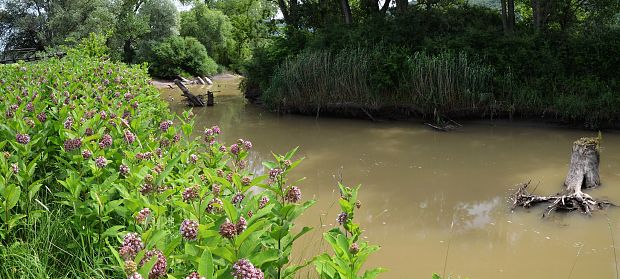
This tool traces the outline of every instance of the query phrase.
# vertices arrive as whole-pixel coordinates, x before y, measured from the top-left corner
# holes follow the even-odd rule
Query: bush
[[[209,57],[205,48],[199,41],[191,37],[178,37],[174,36],[167,39],[160,43],[154,43],[145,60],[150,62],[149,72],[154,76],[164,78],[175,78],[180,75],[184,75],[188,74],[196,76],[201,76],[213,74],[217,72],[217,64]]]

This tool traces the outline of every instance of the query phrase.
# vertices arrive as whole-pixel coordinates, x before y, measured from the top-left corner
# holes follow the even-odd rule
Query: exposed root
[[[559,210],[571,211],[578,210],[584,214],[591,215],[593,211],[599,210],[609,206],[616,206],[612,203],[605,200],[596,200],[589,195],[581,191],[565,192],[550,196],[540,196],[530,193],[527,189],[531,182],[527,182],[520,185],[516,192],[510,197],[513,202],[512,209],[519,207],[528,208],[540,203],[551,203],[546,209],[543,217],[548,216],[552,211]]]

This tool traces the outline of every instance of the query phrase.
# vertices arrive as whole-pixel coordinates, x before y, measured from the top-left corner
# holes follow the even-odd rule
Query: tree
[[[179,35],[180,24],[179,13],[174,3],[170,0],[150,0],[145,2],[139,11],[139,15],[143,16],[148,23],[149,29],[148,34],[146,34],[145,39],[149,40],[160,41],[172,36]]]
[[[200,43],[206,47],[208,54],[221,64],[228,64],[233,60],[230,56],[234,53],[234,49],[237,43],[233,38],[233,27],[230,20],[225,14],[220,11],[210,9],[204,4],[198,4],[190,10],[181,14],[181,36],[190,36],[196,38]]]
[[[530,5],[532,26],[537,30],[544,30],[550,28],[558,29],[562,31],[566,31],[576,25],[581,24],[607,24],[613,22],[616,18],[617,13],[620,11],[620,2],[613,0],[592,0],[588,1],[584,0],[530,0],[528,4]]]
[[[501,8],[502,22],[505,35],[506,34],[510,34],[514,32],[515,24],[516,24],[515,19],[515,5],[514,0],[501,0]]]
[[[110,0],[80,0],[46,1],[40,0],[32,1],[6,0],[0,10],[0,39],[5,42],[5,48],[36,48],[42,50],[47,47],[51,47],[65,44],[67,39],[72,39],[76,41],[87,36],[90,32],[101,33],[111,30],[114,24],[114,16],[112,12]]]
[[[116,28],[115,26],[114,34],[110,40],[111,49],[114,50],[113,55],[114,57],[127,63],[131,63],[134,61],[135,51],[138,41],[141,37],[149,32],[149,27],[146,19],[138,14],[138,12],[144,3],[144,0],[120,0],[116,3],[118,10]]]
[[[224,1],[218,1],[213,4],[213,8],[223,12],[229,18],[232,25],[232,37],[236,43],[234,46],[234,63],[238,63],[248,58],[251,54],[251,50],[260,45],[263,45],[269,38],[273,28],[271,19],[276,16],[277,8],[271,1],[265,0],[228,0]]]
[[[348,0],[340,0],[341,10],[345,23],[346,24],[348,25],[352,23],[353,22],[353,18],[349,2]],[[402,1],[404,0],[399,0]]]
[[[408,0],[396,0],[396,9],[397,13],[402,14],[406,13],[407,12],[409,3]]]

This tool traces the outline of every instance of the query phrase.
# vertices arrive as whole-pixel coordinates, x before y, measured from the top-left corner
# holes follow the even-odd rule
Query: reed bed
[[[276,69],[269,88],[264,95],[265,102],[274,109],[287,111],[291,110],[308,113],[325,109],[357,109],[408,108],[424,114],[432,113],[436,110],[445,113],[483,108],[492,98],[495,71],[492,67],[476,64],[464,54],[444,53],[434,56],[423,53],[415,53],[405,58],[398,67],[403,69],[393,82],[374,83],[385,66],[381,58],[382,49],[369,50],[358,48],[338,52],[322,51],[306,52],[285,61]]]

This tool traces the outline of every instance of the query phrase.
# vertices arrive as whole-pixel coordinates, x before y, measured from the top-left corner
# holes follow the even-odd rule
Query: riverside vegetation
[[[302,268],[314,262],[319,278],[374,278],[384,270],[379,268],[360,271],[366,258],[379,248],[360,239],[361,230],[354,220],[354,210],[360,207],[356,189],[339,185],[341,213],[338,217],[339,226],[323,234],[334,251],[300,263],[291,262],[290,257],[295,241],[311,228],[296,226],[295,219],[316,201],[302,199],[302,180],[292,180],[289,175],[301,161],[293,150],[283,155],[274,155],[273,161],[263,162],[266,174],[250,173],[247,168],[252,142],[241,139],[229,146],[217,140],[222,131],[216,126],[205,129],[200,137],[192,138],[194,127],[191,110],[177,116],[171,113],[155,88],[150,85],[146,67],[113,62],[108,59],[104,36],[93,36],[68,52],[67,57],[26,64],[0,65],[0,108],[3,120],[0,126],[0,263],[0,278],[244,278],[291,278]]]
[[[396,4],[379,10],[373,1],[360,1],[359,6],[354,3],[347,9],[304,2],[288,20],[288,28],[268,44],[257,48],[245,71],[247,78],[243,87],[249,97],[260,98],[272,109],[283,112],[299,112],[312,115],[332,113],[364,117],[377,114],[391,118],[432,117],[437,113],[452,117],[486,118],[507,117],[557,120],[591,128],[616,126],[620,113],[619,60],[620,34],[618,17],[620,6],[617,1],[545,1],[545,5],[535,6],[540,1],[517,1],[513,9],[512,27],[503,24],[511,21],[498,7],[481,5],[483,1],[422,1],[412,2],[395,0]],[[545,18],[541,20],[538,9],[544,9]],[[350,1],[342,0],[345,8]]]
[[[268,107],[281,112],[297,112],[311,114],[332,113],[372,118],[377,115],[393,118],[445,116],[479,118],[513,117],[557,120],[591,128],[616,127],[620,116],[620,67],[620,3],[616,0],[531,0],[484,0],[356,1],[342,0],[330,2],[289,0],[273,1],[257,0],[179,1],[187,6],[181,12],[172,0],[99,0],[93,1],[69,0],[61,3],[7,0],[0,8],[0,48],[6,50],[29,47],[44,51],[77,42],[92,32],[109,35],[106,41],[112,60],[128,63],[149,63],[148,71],[153,77],[174,78],[180,75],[211,75],[224,70],[232,70],[246,76],[243,88],[249,98],[260,98]]]

